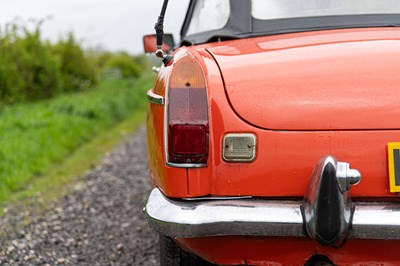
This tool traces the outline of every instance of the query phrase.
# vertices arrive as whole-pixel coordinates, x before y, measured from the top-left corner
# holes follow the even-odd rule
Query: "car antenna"
[[[164,33],[163,27],[164,29],[164,18],[166,11],[168,3],[168,0],[164,0],[161,12],[156,23],[154,28],[156,32],[157,51],[155,53],[157,57],[162,58],[162,62],[163,62],[165,66],[167,66],[169,62],[173,59],[173,57],[165,53],[162,49]]]

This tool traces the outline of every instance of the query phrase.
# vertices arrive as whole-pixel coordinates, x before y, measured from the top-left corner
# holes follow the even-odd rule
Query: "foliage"
[[[23,102],[31,102],[43,99],[47,99],[63,93],[70,93],[84,90],[95,86],[103,72],[108,69],[119,71],[118,78],[138,78],[142,72],[144,62],[142,58],[138,60],[123,52],[114,53],[108,52],[85,52],[71,32],[55,44],[42,40],[40,29],[43,21],[29,23],[15,22],[8,24],[0,28],[0,112],[5,105]]]
[[[85,51],[71,33],[54,44],[42,40],[40,29],[43,21],[31,21],[30,24],[15,22],[0,27],[0,133],[0,194],[0,202],[9,197],[10,193],[25,188],[36,177],[44,174],[55,165],[64,161],[82,145],[132,114],[136,110],[143,110],[145,105],[145,91],[150,85],[152,77],[143,71],[147,63],[144,57],[133,57],[123,52],[114,53],[105,51]],[[121,73],[121,79],[103,80],[99,78],[106,69],[118,69]]]
[[[123,78],[135,78],[139,76],[142,71],[142,70],[139,64],[135,62],[135,60],[128,54],[124,52],[123,52],[116,54],[110,58],[107,62],[107,66],[111,68],[117,68],[121,71],[122,77]]]
[[[41,23],[38,23],[34,29],[29,31],[27,27],[21,27],[15,24],[8,24],[0,34],[0,59],[2,63],[0,67],[0,92],[2,101],[6,103],[28,100],[34,100],[52,97],[59,92],[60,88],[59,69],[57,59],[49,50],[49,44],[41,41],[40,36],[40,27]]]
[[[149,68],[147,60],[144,56],[140,56],[134,57],[125,52],[119,52],[113,53],[106,51],[91,51],[91,56],[98,67],[99,72],[99,76],[106,79],[119,79],[117,78],[129,79],[136,78],[140,76],[144,69]]]
[[[62,162],[84,143],[88,142],[96,135],[129,116],[136,110],[143,110],[146,104],[145,97],[145,91],[151,81],[152,77],[144,74],[139,80],[123,80],[102,82],[98,89],[61,96],[54,99],[41,101],[36,103],[22,104],[6,107],[0,117],[0,166],[0,201],[12,192],[23,188],[33,179],[49,170],[52,165]]]
[[[159,64],[161,63],[159,59],[160,58],[155,58],[158,59],[154,64],[153,64],[150,59],[152,57],[147,56],[143,54],[142,55],[134,56],[133,58],[136,63],[137,61],[137,63],[143,70],[147,69],[151,69],[151,66],[155,64]]]
[[[53,50],[55,55],[59,56],[60,65],[60,69],[62,78],[62,82],[64,91],[74,91],[81,90],[97,83],[97,80],[95,66],[85,55],[83,50],[80,46],[76,41],[72,33],[69,33],[65,40],[61,40],[54,46]]]

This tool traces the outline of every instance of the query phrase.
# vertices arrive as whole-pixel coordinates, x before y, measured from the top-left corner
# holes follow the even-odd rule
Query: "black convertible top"
[[[230,0],[230,16],[226,24],[223,28],[191,35],[187,35],[187,31],[194,11],[195,4],[197,0],[191,0],[188,9],[181,31],[181,44],[190,45],[222,40],[241,38],[297,32],[332,29],[372,27],[396,27],[400,26],[400,14],[358,15],[323,16],[317,17],[308,17],[281,19],[261,20],[252,17],[251,6],[251,0]]]

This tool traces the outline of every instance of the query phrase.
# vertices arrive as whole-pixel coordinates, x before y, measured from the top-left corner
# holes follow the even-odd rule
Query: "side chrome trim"
[[[159,67],[153,66],[152,69],[153,72],[157,74],[161,71],[161,67]]]
[[[165,101],[164,102],[164,97],[159,95],[155,94],[152,89],[151,89],[147,91],[147,98],[149,101],[150,102],[155,104],[164,105]]]
[[[173,237],[184,238],[226,235],[281,236],[306,237],[306,234],[303,230],[303,220],[300,208],[302,201],[287,201],[252,199],[215,200],[199,201],[185,201],[173,200],[165,197],[159,189],[155,188],[150,194],[144,210],[145,215],[151,227],[162,234]],[[352,226],[348,238],[367,239],[383,239],[400,240],[400,203],[388,202],[375,203],[371,202],[356,202]]]

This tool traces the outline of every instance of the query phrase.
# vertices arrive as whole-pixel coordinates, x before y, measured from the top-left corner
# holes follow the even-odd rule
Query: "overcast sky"
[[[100,45],[106,49],[114,51],[121,50],[125,50],[134,54],[138,54],[143,52],[142,43],[142,35],[150,33],[154,33],[154,26],[161,8],[163,0],[51,0],[1,0],[0,5],[0,27],[13,20],[18,17],[25,21],[31,18],[38,19],[51,18],[42,25],[42,37],[53,41],[58,40],[60,36],[64,36],[67,32],[72,31],[85,47],[95,47]],[[164,26],[165,32],[170,32],[175,33],[177,41],[180,28],[188,4],[188,0],[171,0],[169,3]]]

